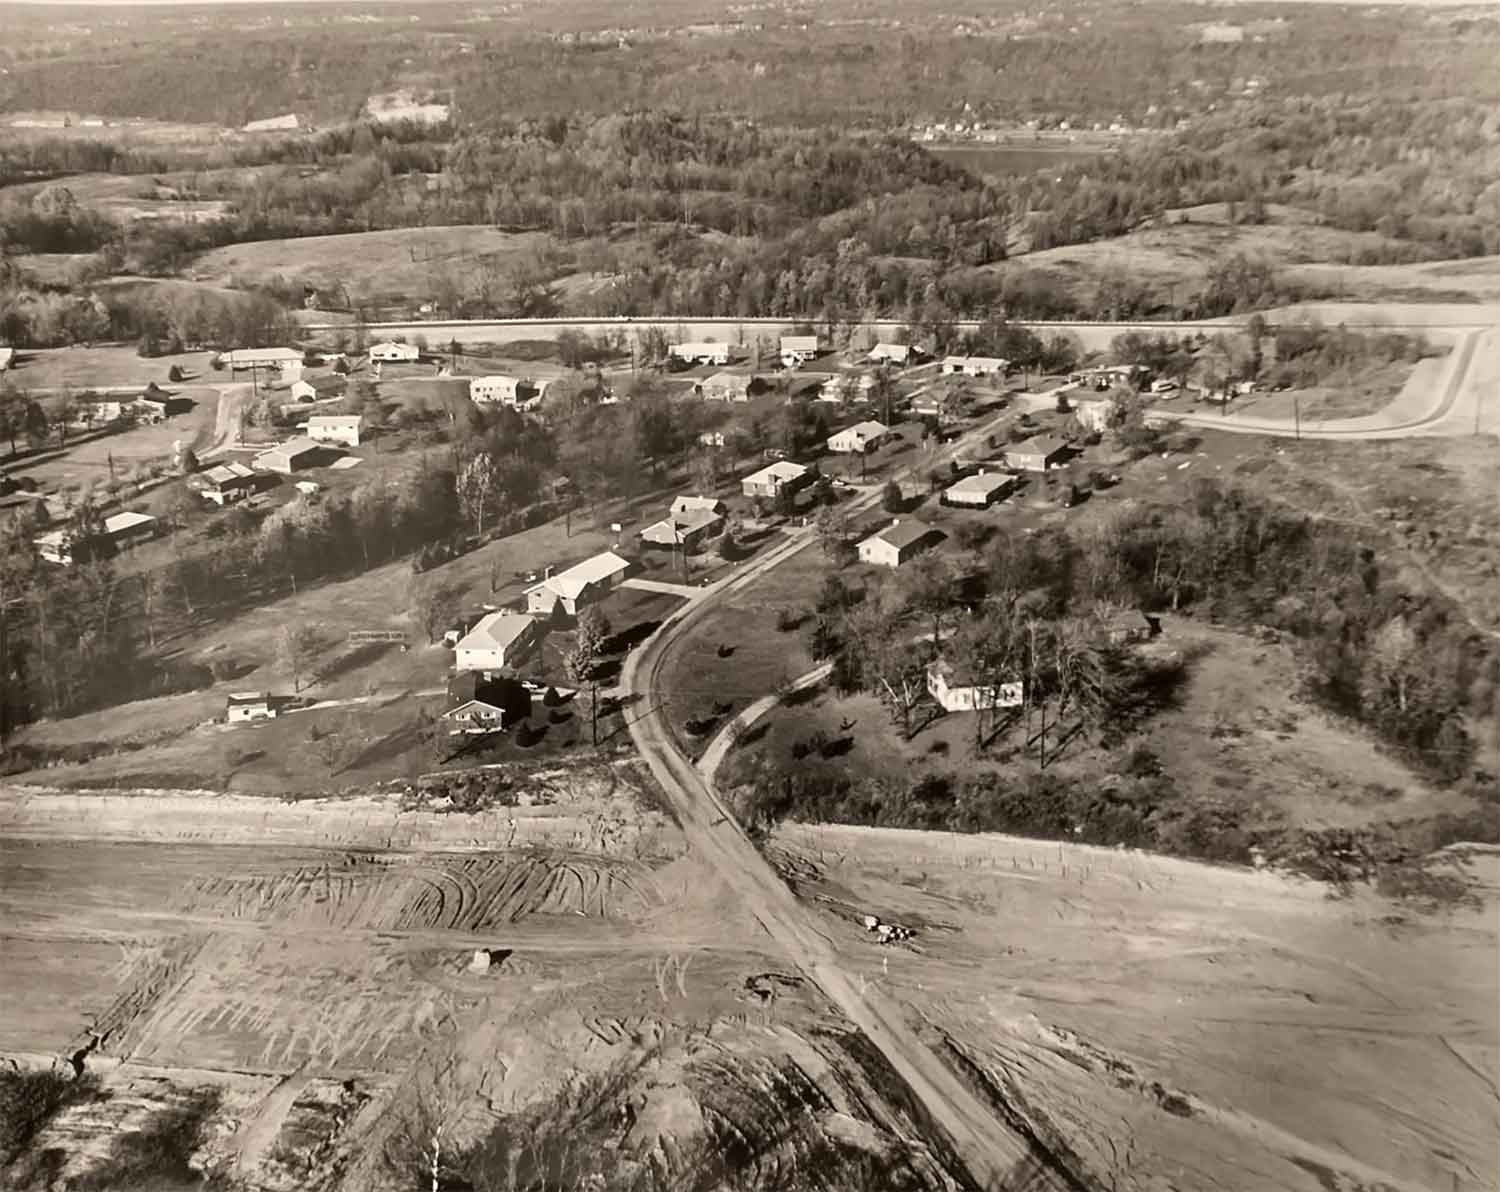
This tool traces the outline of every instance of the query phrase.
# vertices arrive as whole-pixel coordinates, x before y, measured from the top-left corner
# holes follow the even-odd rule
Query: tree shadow
[[[358,670],[372,663],[391,649],[397,643],[385,642],[366,642],[331,659],[319,669],[319,681],[326,683]]]
[[[855,743],[853,736],[843,736],[832,741],[823,746],[820,752],[822,758],[829,760],[846,756],[852,751]]]
[[[605,646],[605,653],[619,653],[626,652],[641,644],[660,627],[661,620],[640,622],[616,633],[608,641]]]
[[[782,707],[793,708],[808,705],[816,700],[823,693],[820,684],[813,684],[808,686],[787,692],[780,700]]]
[[[744,746],[754,744],[764,739],[770,730],[770,719],[765,719],[741,733],[737,740],[737,745]]]

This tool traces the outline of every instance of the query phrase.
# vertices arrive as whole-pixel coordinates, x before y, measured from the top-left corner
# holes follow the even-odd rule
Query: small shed
[[[274,718],[278,715],[274,697],[268,693],[261,692],[230,693],[226,700],[226,721],[230,723]]]

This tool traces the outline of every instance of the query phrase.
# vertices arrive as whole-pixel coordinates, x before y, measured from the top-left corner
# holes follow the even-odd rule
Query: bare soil
[[[1486,890],[1486,907],[1423,918],[1368,893],[1336,901],[1315,885],[1264,873],[1209,867],[1130,852],[985,836],[790,826],[777,831],[773,847],[803,896],[820,901],[848,964],[904,1005],[954,1067],[1028,1119],[1040,1135],[1068,1146],[1105,1187],[1448,1188],[1489,1187],[1500,1111],[1500,1038],[1493,1009],[1500,857],[1476,850],[1455,858]],[[916,928],[912,944],[880,948],[858,924],[865,912]]]

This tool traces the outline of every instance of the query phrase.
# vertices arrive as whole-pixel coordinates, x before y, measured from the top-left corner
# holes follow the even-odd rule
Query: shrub
[[[904,498],[900,487],[894,480],[888,482],[883,490],[882,501],[882,507],[886,513],[900,513],[904,506]]]
[[[780,632],[791,632],[798,628],[803,618],[796,610],[786,606],[779,606],[775,612],[775,621],[776,629]]]
[[[184,375],[180,366],[173,364],[168,371],[168,379],[169,383],[181,383],[184,379]]]

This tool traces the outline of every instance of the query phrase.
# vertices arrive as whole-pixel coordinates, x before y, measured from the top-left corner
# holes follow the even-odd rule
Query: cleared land
[[[456,226],[419,228],[244,243],[210,251],[194,261],[190,271],[194,279],[222,284],[252,284],[274,279],[324,288],[346,287],[351,294],[373,299],[398,299],[433,295],[438,279],[452,279],[462,285],[482,273],[507,270],[555,245],[554,239],[546,233],[508,233],[485,227]]]
[[[31,1152],[61,1148],[69,1178],[111,1171],[114,1138],[144,1130],[195,1091],[207,1091],[204,1140],[188,1148],[195,1167],[237,1172],[261,1187],[305,1187],[312,1177],[350,1188],[408,1187],[406,1175],[384,1169],[384,1156],[419,1165],[419,1143],[402,1144],[405,1126],[429,1137],[434,1111],[442,1114],[449,1158],[517,1115],[540,1112],[525,1137],[553,1119],[547,1104],[578,1079],[606,1092],[569,1121],[557,1162],[680,1171],[708,1155],[751,1182],[899,1162],[915,1170],[911,1188],[955,1188],[945,1154],[882,1063],[814,989],[761,953],[763,936],[700,864],[680,855],[681,837],[634,795],[628,769],[592,803],[635,829],[524,849],[539,813],[507,811],[516,848],[473,848],[472,834],[494,833],[505,821],[374,806],[269,807],[237,816],[233,799],[136,798],[137,809],[112,812],[121,801],[0,797],[6,829],[3,944],[9,961],[0,989],[0,1048],[30,1063],[98,1041],[82,1059],[102,1085],[45,1122]],[[430,831],[425,844],[392,851],[377,842],[381,824]],[[65,839],[74,832],[107,833],[112,821],[126,836],[109,844]],[[213,842],[133,844],[165,831],[167,839],[211,838]],[[578,820],[601,815],[580,803]]]
[[[1500,856],[1474,851],[1454,859],[1483,884],[1486,908],[1421,918],[1368,894],[1335,901],[1321,887],[1265,873],[1207,867],[1131,852],[985,836],[788,826],[775,833],[772,848],[804,897],[825,902],[830,929],[848,965],[905,1007],[955,1069],[1020,1112],[1042,1136],[1070,1149],[1109,1187],[1271,1187],[1310,1192],[1336,1187],[1442,1188],[1487,1187],[1493,1170],[1500,1046],[1494,1013],[1495,897],[1500,891]],[[913,944],[879,948],[858,925],[865,912],[916,928]]]

